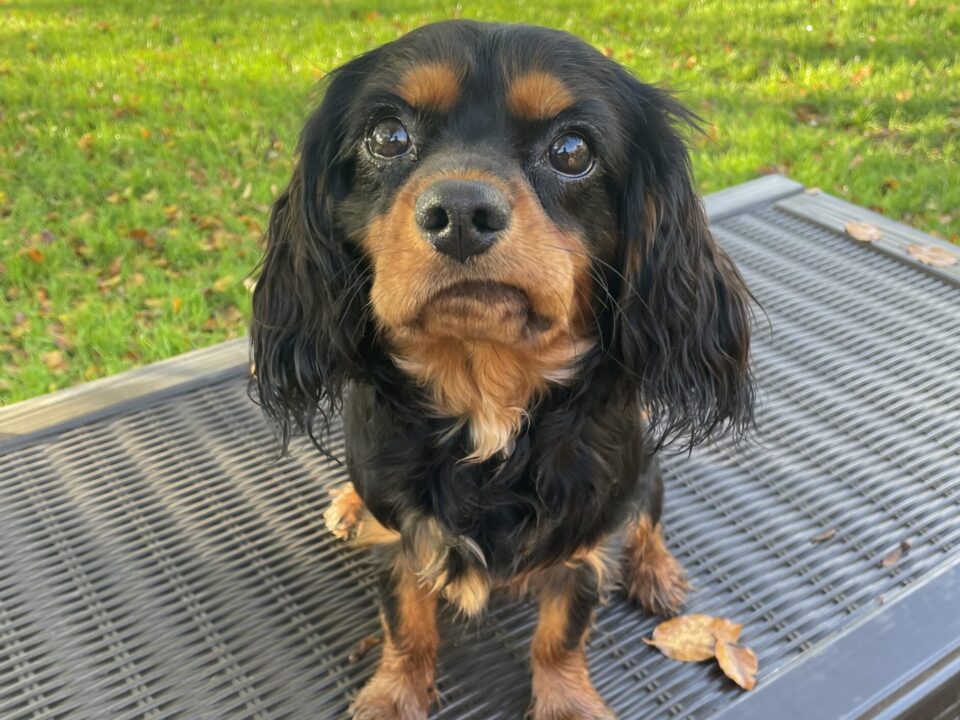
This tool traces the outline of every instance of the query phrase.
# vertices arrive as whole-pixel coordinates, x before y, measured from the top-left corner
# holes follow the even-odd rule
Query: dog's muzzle
[[[484,253],[495,243],[509,224],[511,212],[509,203],[500,191],[491,184],[477,180],[441,180],[430,185],[418,198],[415,205],[415,219],[422,235],[436,250],[462,263],[472,256]]]

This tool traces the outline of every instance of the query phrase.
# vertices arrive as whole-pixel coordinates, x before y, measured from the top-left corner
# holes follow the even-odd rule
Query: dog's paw
[[[645,517],[629,531],[625,553],[623,579],[624,588],[628,597],[642,606],[647,612],[660,615],[674,615],[680,610],[691,587],[682,566],[665,545],[659,524],[652,527]]]
[[[351,720],[426,720],[428,716],[427,711],[432,693],[429,689],[419,693],[403,682],[393,681],[377,673],[361,691],[349,709]]]
[[[356,534],[364,508],[363,501],[357,493],[352,483],[348,482],[330,491],[331,501],[323,516],[326,527],[334,536],[342,540],[348,540]]]
[[[638,603],[649,613],[660,615],[674,615],[679,612],[690,589],[684,570],[678,561],[672,555],[668,554],[658,559],[657,564],[644,564],[630,568],[625,574],[625,588],[627,596]]]

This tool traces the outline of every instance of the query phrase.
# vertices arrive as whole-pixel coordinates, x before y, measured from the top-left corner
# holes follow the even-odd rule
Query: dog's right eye
[[[387,159],[397,157],[408,152],[413,144],[406,128],[397,117],[388,117],[380,120],[371,128],[367,138],[367,147],[372,154],[378,157]]]

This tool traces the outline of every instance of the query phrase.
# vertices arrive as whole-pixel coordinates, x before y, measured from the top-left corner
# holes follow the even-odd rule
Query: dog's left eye
[[[558,137],[551,145],[548,156],[551,166],[559,173],[567,176],[574,177],[585,175],[593,166],[593,154],[585,139],[581,135],[574,133],[567,133]]]
[[[408,131],[401,121],[395,117],[388,117],[380,120],[372,127],[367,138],[367,146],[371,153],[382,158],[393,158],[404,154],[410,150],[412,143]]]

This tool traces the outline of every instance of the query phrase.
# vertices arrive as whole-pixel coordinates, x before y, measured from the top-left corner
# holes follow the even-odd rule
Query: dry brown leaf
[[[212,286],[215,291],[222,293],[230,289],[234,285],[234,280],[232,276],[228,275],[213,282]]]
[[[745,690],[752,690],[755,686],[758,667],[758,661],[754,652],[749,648],[718,640],[716,644],[715,652],[717,660],[724,674]]]
[[[700,662],[714,657],[717,641],[736,642],[743,626],[724,618],[718,618],[701,614],[691,614],[679,616],[661,623],[654,629],[652,639],[643,639],[646,643],[657,647],[663,654],[672,659],[688,662]]]
[[[811,538],[811,543],[816,544],[822,543],[827,541],[831,539],[835,536],[837,532],[837,528],[832,527]]]
[[[912,540],[908,538],[901,541],[898,546],[885,555],[881,562],[881,566],[888,568],[897,564],[905,553],[909,550],[912,545]]]
[[[92,222],[94,217],[93,212],[89,210],[69,220],[69,225],[76,227],[88,225]]]
[[[58,371],[66,369],[67,365],[62,352],[58,350],[54,350],[48,352],[42,353],[41,358],[45,366],[52,371]]]
[[[898,546],[885,555],[881,561],[881,566],[889,568],[898,563],[902,556],[903,552],[899,545]]]
[[[932,246],[925,246],[914,244],[909,244],[906,249],[911,256],[922,263],[935,267],[944,267],[956,265],[958,261],[956,255],[948,250],[940,247]]]
[[[797,120],[805,124],[812,126],[816,126],[820,125],[823,118],[819,109],[815,106],[809,103],[802,103],[794,107],[794,114]]]
[[[845,224],[845,230],[848,235],[853,238],[860,241],[873,243],[880,239],[882,235],[881,230],[872,224],[856,221],[850,221]]]

